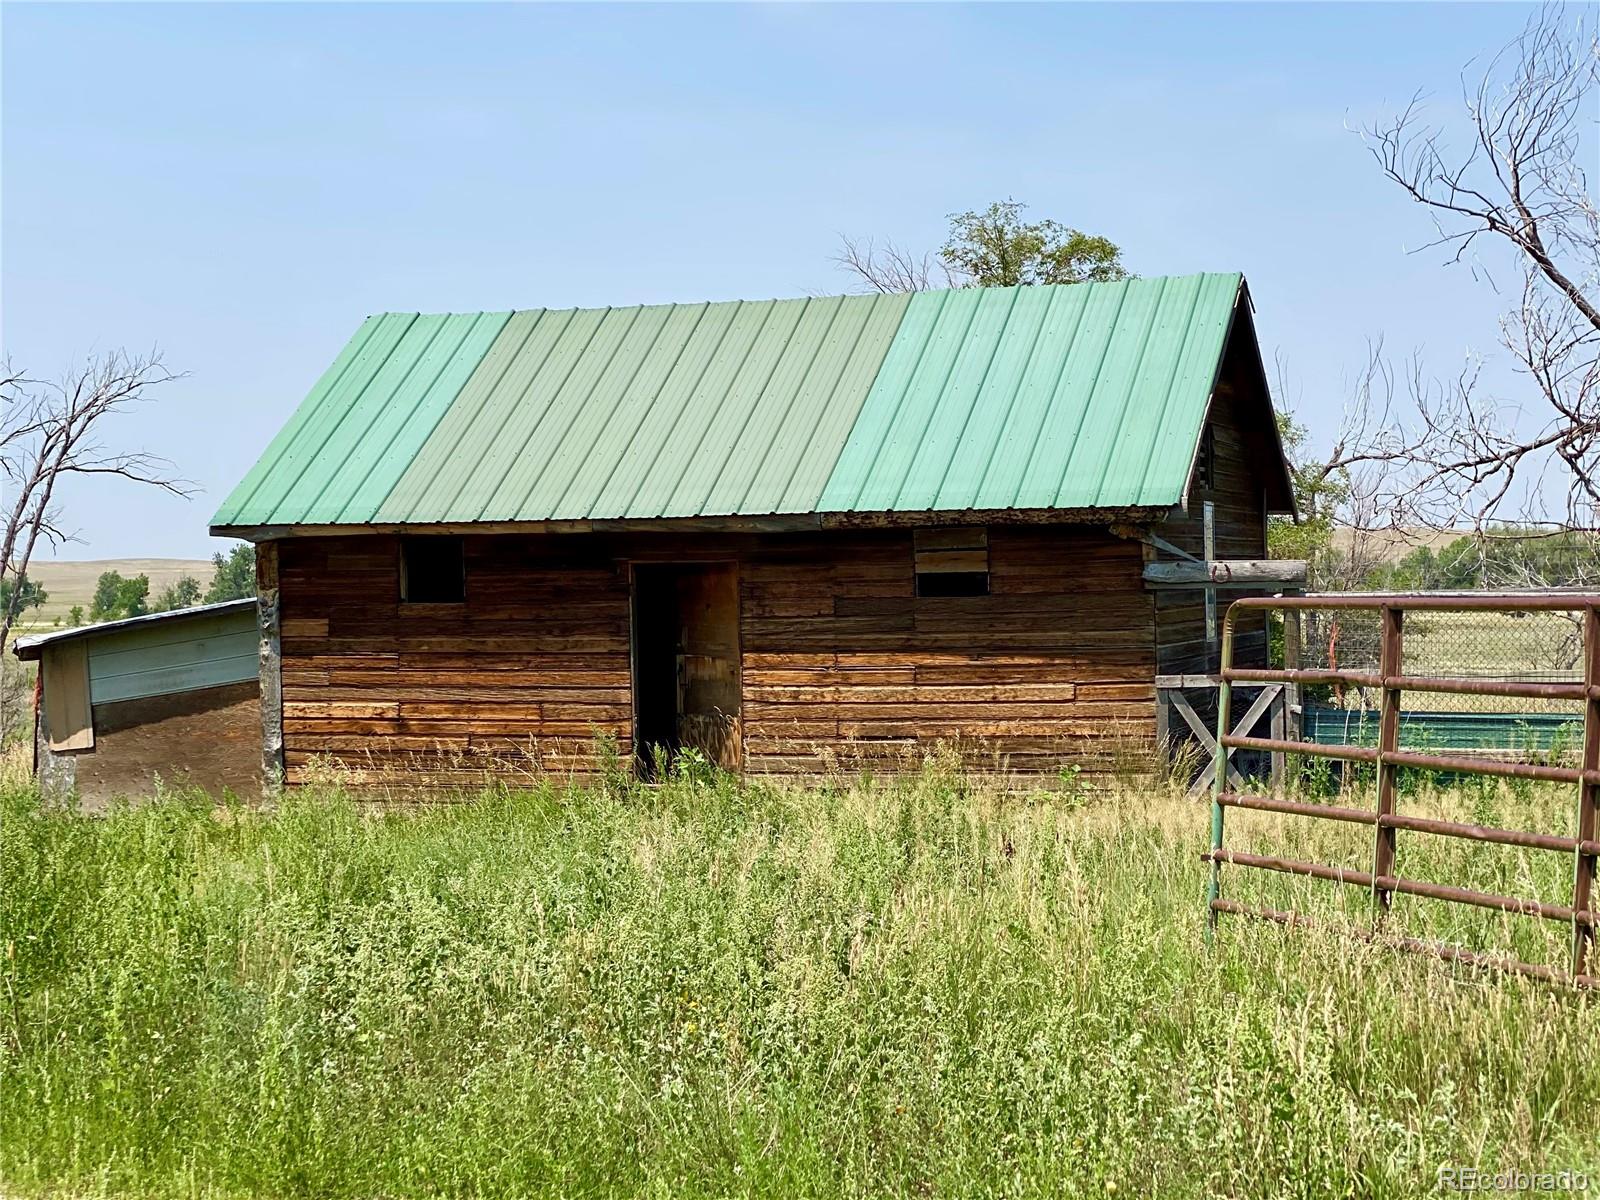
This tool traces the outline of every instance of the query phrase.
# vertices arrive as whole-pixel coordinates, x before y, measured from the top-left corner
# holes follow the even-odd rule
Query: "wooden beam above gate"
[[[1261,590],[1303,590],[1307,582],[1307,563],[1302,560],[1211,560],[1207,561],[1168,561],[1147,563],[1142,570],[1146,588],[1231,588]]]

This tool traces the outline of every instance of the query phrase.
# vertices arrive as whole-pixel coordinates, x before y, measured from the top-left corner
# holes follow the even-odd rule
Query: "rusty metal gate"
[[[1223,624],[1217,740],[1211,827],[1208,939],[1221,913],[1247,915],[1293,925],[1309,920],[1301,913],[1242,904],[1222,896],[1223,865],[1321,879],[1371,892],[1373,931],[1381,931],[1395,894],[1411,895],[1570,924],[1570,959],[1566,970],[1434,941],[1394,936],[1390,944],[1450,960],[1590,986],[1600,984],[1594,961],[1597,863],[1600,853],[1600,594],[1544,593],[1503,594],[1335,594],[1239,599],[1230,606]],[[1439,754],[1401,748],[1402,694],[1411,693],[1581,703],[1582,735],[1576,763],[1507,761],[1486,755]],[[1411,675],[1404,672],[1407,612],[1449,613],[1567,614],[1574,625],[1572,679],[1485,677],[1463,671]],[[1573,835],[1491,827],[1397,812],[1397,773],[1407,768],[1569,784],[1575,791]],[[1397,875],[1396,842],[1401,831],[1571,855],[1573,864],[1571,903],[1558,904]],[[1231,685],[1248,683],[1369,689],[1379,696],[1376,745],[1316,744],[1250,736],[1230,731]],[[1298,628],[1302,615],[1338,610],[1375,615],[1375,669],[1358,670],[1335,662],[1306,668],[1287,656],[1282,669],[1234,666],[1234,628],[1242,613],[1277,610]],[[1230,789],[1229,755],[1240,749],[1307,755],[1372,766],[1376,775],[1374,807],[1357,809]],[[1228,849],[1224,837],[1228,809],[1245,809],[1370,827],[1374,832],[1370,870],[1358,870]]]

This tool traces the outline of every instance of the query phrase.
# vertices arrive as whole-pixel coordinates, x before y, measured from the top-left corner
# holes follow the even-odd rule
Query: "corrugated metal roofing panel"
[[[580,364],[599,361],[588,353],[592,343],[599,354],[612,350],[624,331],[628,313],[606,309],[546,314],[539,323],[561,322],[560,334],[548,345],[535,329],[533,353],[527,356],[538,364],[531,370],[513,369],[499,387],[491,391],[458,453],[465,456],[465,476],[453,495],[424,496],[411,520],[471,522],[490,518],[490,502],[519,460],[532,433],[551,406],[558,402]]]
[[[455,316],[390,315],[368,321],[254,469],[224,505],[214,525],[249,519],[223,514],[265,512],[278,524],[368,522],[478,365],[510,313],[486,313]]]
[[[18,638],[12,644],[12,652],[21,660],[36,660],[45,649],[65,642],[96,639],[117,635],[128,629],[149,626],[176,626],[218,614],[245,614],[252,625],[257,620],[257,598],[252,596],[248,598],[198,605],[184,609],[145,614],[135,617],[59,630]]]
[[[308,522],[359,523],[370,521],[460,393],[508,321],[509,312],[446,317],[431,344],[400,389],[371,412],[347,418],[338,435],[351,438],[339,485],[325,486],[301,520]]]
[[[685,471],[670,506],[700,513],[741,513],[752,492],[776,509],[794,464],[792,454],[780,453],[775,464],[780,470],[777,479],[764,471],[773,451],[782,444],[785,425],[793,419],[796,400],[808,379],[826,374],[838,375],[817,361],[848,303],[834,296],[786,306],[787,335],[760,388],[752,388],[725,409]]]
[[[818,358],[797,392],[790,415],[764,454],[761,473],[775,484],[786,477],[775,511],[785,513],[817,511],[828,481],[893,340],[897,337],[910,301],[909,295],[845,298],[837,324],[831,329]]]
[[[772,303],[756,341],[750,346],[735,375],[725,388],[712,383],[708,403],[686,413],[667,441],[645,485],[661,498],[646,505],[635,502],[634,510],[656,508],[659,512],[702,513],[718,481],[732,465],[732,449],[754,414],[760,411],[762,425],[777,418],[781,405],[774,381],[786,357],[791,363],[810,338],[811,330],[803,337],[797,335],[802,322],[814,327],[827,321],[805,321],[807,313],[827,302]]]
[[[279,470],[290,447],[300,439],[306,426],[347,376],[356,373],[371,374],[409,323],[411,317],[390,314],[367,318],[252,468],[229,495],[211,519],[214,526],[258,523],[275,511],[275,505],[265,496],[258,497],[267,478]],[[392,340],[380,350],[375,345],[379,330],[392,331]]]
[[[175,693],[255,680],[259,672],[259,632],[253,606],[194,613],[183,611],[162,615],[179,619],[138,624],[107,633],[87,643],[91,699],[94,704]]]
[[[640,316],[652,337],[625,363],[624,380],[614,397],[604,397],[581,412],[548,465],[539,507],[531,494],[520,511],[529,513],[543,511],[554,518],[581,518],[587,515],[595,499],[615,471],[619,457],[682,362],[685,351],[714,306],[699,304],[647,307]],[[711,316],[711,326],[720,327],[722,316]]]
[[[1184,489],[1199,442],[1200,425],[1192,419],[1180,419],[1184,399],[1202,394],[1209,399],[1224,351],[1233,311],[1242,296],[1243,280],[1239,275],[1208,275],[1172,281],[1173,286],[1193,284],[1196,294],[1175,364],[1172,382],[1166,392],[1161,413],[1155,419],[1156,428],[1143,462],[1128,455],[1113,465],[1113,471],[1142,469],[1141,495],[1160,495]],[[1169,328],[1163,336],[1177,338],[1179,330]]]
[[[833,298],[609,309],[597,327],[595,313],[547,313],[531,326],[516,313],[459,399],[405,473],[376,518],[381,522],[453,522],[712,515],[812,511],[899,322],[907,297]],[[549,321],[562,321],[559,338],[542,334]]]
[[[798,513],[1164,506],[1181,498],[1241,282],[1236,274],[1100,284],[771,301],[434,317],[400,314],[369,319],[214,520],[217,527],[307,523],[453,523]]]
[[[414,510],[443,510],[467,484],[493,440],[491,422],[479,418],[486,406],[498,397],[519,396],[560,337],[573,312],[531,311],[514,312],[469,380],[380,507],[376,520],[388,523],[406,523]]]
[[[1184,488],[1238,292],[1239,276],[1221,275],[1046,288],[993,289],[916,295],[822,497],[822,511],[939,511],[1157,506],[1175,503]]]
[[[1048,354],[1036,354],[1050,311],[1071,294],[1066,288],[1030,288],[1019,292],[989,367],[971,406],[948,404],[938,425],[929,428],[930,452],[944,466],[936,482],[931,471],[925,484],[902,498],[904,504],[950,510],[976,507],[983,481],[1027,375],[1037,362],[1050,358]]]
[[[630,444],[627,452],[590,515],[597,517],[657,517],[665,515],[697,515],[693,509],[675,510],[670,505],[675,487],[700,454],[702,441],[728,398],[753,387],[759,387],[777,354],[785,325],[792,329],[793,321],[780,320],[769,337],[767,332],[775,313],[794,314],[806,302],[743,302],[736,308],[710,359],[692,386],[675,394],[664,392]]]

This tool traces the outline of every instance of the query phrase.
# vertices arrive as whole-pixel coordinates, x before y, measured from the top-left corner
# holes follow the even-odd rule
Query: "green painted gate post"
[[[1231,685],[1228,674],[1232,667],[1233,635],[1232,607],[1223,619],[1219,672],[1216,755],[1212,792],[1210,876],[1207,901],[1206,941],[1209,946],[1213,940],[1218,914],[1215,906],[1220,896],[1220,872],[1224,833],[1224,810],[1221,797],[1227,782],[1229,751],[1224,740],[1229,731],[1231,715]]]

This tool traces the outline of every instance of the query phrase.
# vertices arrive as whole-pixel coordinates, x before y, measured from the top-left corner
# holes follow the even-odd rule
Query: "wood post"
[[[1286,740],[1287,684],[1278,689],[1278,695],[1271,707],[1270,724],[1270,735],[1273,740],[1280,741]],[[1280,751],[1275,751],[1270,754],[1269,785],[1275,793],[1282,790],[1286,772],[1286,755]]]
[[[1249,590],[1303,590],[1307,579],[1306,563],[1299,560],[1223,560],[1150,561],[1145,564],[1142,571],[1144,583],[1150,588],[1195,588]]]
[[[260,638],[259,645],[259,680],[262,738],[262,782],[264,794],[271,795],[281,790],[284,779],[280,630],[281,620],[278,572],[278,545],[274,542],[263,542],[256,547],[256,581]]]
[[[1158,753],[1170,764],[1173,748],[1171,738],[1171,691],[1158,685],[1156,689],[1156,737]]]

